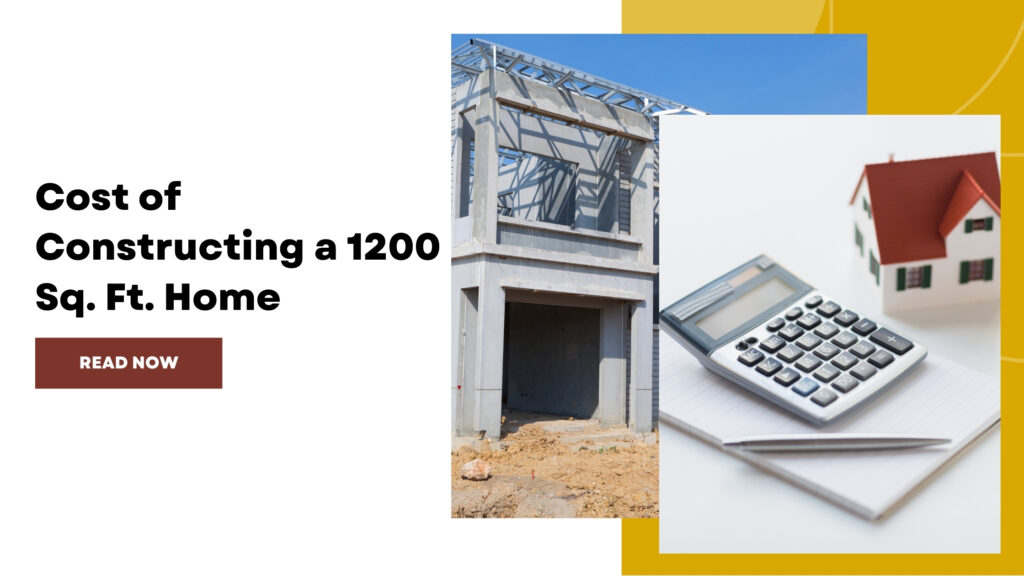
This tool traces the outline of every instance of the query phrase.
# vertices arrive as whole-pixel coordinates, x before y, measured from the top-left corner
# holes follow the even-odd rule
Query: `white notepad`
[[[854,452],[772,453],[728,452],[866,518],[875,520],[888,512],[922,482],[1000,420],[1000,389],[998,380],[931,354],[913,373],[858,412],[826,427],[813,426],[710,372],[666,334],[661,337],[660,419],[718,447],[724,439],[761,435],[824,432],[910,434],[952,438],[950,446],[904,451],[899,450]]]

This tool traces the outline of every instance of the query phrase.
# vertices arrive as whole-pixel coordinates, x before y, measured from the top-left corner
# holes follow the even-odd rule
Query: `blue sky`
[[[452,49],[477,37],[599,76],[716,114],[862,114],[866,112],[866,35],[524,35],[474,34],[452,36]]]

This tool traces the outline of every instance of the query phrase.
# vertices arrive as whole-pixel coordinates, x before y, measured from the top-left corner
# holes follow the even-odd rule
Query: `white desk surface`
[[[693,124],[662,125],[661,254],[660,300],[663,307],[758,254],[766,253],[798,276],[864,316],[875,318],[925,343],[931,352],[999,378],[999,302],[991,302],[883,316],[880,303],[869,288],[863,261],[855,257],[849,201],[866,145],[844,155],[844,120],[832,126],[823,117],[782,125],[782,117],[747,117],[762,126],[718,116],[726,120],[714,126]],[[905,553],[950,552],[996,553],[1000,551],[1000,429],[990,431],[884,519],[871,523],[724,453],[664,423],[660,427],[660,549],[662,553],[851,552]],[[963,139],[964,150],[935,151],[922,141],[901,136],[900,125],[884,127],[890,147],[878,154],[894,151],[901,158],[934,156],[984,150],[979,143]],[[666,334],[661,337],[661,357],[682,351]],[[784,130],[799,136],[787,145],[779,141]],[[757,157],[734,146],[737,141],[757,152]],[[683,157],[688,171],[671,167]],[[799,137],[803,132],[820,132],[821,138]],[[722,190],[748,190],[741,197]]]

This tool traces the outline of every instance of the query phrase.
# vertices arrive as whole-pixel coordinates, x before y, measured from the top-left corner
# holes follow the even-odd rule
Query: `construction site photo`
[[[688,106],[475,37],[451,51],[451,238],[451,433],[452,517],[656,517],[658,513],[658,293],[658,115],[704,113]]]

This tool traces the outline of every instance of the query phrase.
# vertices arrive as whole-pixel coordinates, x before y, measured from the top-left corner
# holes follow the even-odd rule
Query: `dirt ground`
[[[502,438],[505,450],[478,452],[470,448],[461,448],[451,454],[452,517],[658,517],[658,444],[648,445],[642,441],[610,446],[589,441],[567,444],[559,441],[559,434],[544,429],[544,422],[525,423]],[[491,464],[491,477],[484,481],[471,481],[460,478],[459,467],[476,458],[480,458]]]

